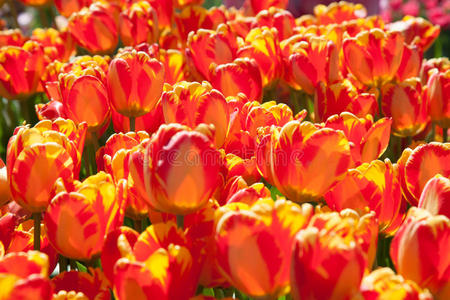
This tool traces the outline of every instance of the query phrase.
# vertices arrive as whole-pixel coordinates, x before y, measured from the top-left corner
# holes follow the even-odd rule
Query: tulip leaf
[[[78,270],[82,272],[87,272],[87,270],[86,266],[81,263],[77,261],[75,262]]]

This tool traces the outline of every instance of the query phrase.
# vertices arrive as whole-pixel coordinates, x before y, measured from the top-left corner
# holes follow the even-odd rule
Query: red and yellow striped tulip
[[[439,58],[424,59],[421,69],[420,75],[422,84],[426,85],[429,79],[430,75],[434,73],[434,71],[430,71],[436,68],[440,73],[444,73],[448,70],[450,69],[450,62],[449,58],[445,57],[441,57]]]
[[[132,3],[130,7],[122,11],[119,16],[119,32],[121,40],[125,46],[135,46],[142,43],[154,43],[158,41],[159,31],[157,13],[150,3],[142,0]]]
[[[0,33],[0,47],[9,46],[15,46],[22,47],[23,45],[27,40],[27,38],[23,35],[21,30],[19,29],[8,29],[6,30],[1,30]]]
[[[194,212],[204,206],[217,188],[219,183],[219,172],[223,164],[223,159],[219,151],[214,148],[211,138],[200,132],[178,124],[162,125],[158,131],[152,138],[146,150],[144,168],[145,188],[149,196],[150,206],[164,212],[182,215]]]
[[[317,24],[324,25],[339,23],[341,23],[360,18],[366,18],[367,14],[366,8],[361,4],[356,4],[344,1],[334,2],[327,6],[322,4],[316,5],[314,8],[314,14],[317,20]]]
[[[0,206],[2,206],[7,203],[11,200],[11,195],[8,178],[6,165],[4,163],[2,159],[0,157]]]
[[[352,157],[353,166],[358,166],[363,163],[368,163],[380,157],[385,151],[388,146],[392,121],[390,118],[383,118],[374,123],[373,119],[371,115],[366,115],[365,117],[359,118],[352,114],[347,112],[344,112],[339,115],[335,115],[328,118],[325,123],[325,127],[343,131],[350,143],[350,149]]]
[[[238,156],[231,153],[226,154],[226,166],[228,170],[227,178],[230,178],[236,176],[240,176],[250,185],[256,182],[260,181],[261,176],[258,171],[256,164],[256,157],[253,156],[249,159],[242,158]]]
[[[412,206],[408,212],[407,218],[396,234],[392,241],[390,253],[396,269],[398,273],[407,279],[415,281],[419,286],[428,288],[432,293],[435,299],[441,300],[450,298],[450,255],[448,250],[450,247],[450,220],[446,216],[440,215],[434,216],[428,211]]]
[[[86,299],[111,299],[110,285],[105,278],[103,272],[99,269],[93,269],[89,268],[89,273],[87,272],[76,271],[62,272],[51,279],[54,294],[53,296],[53,300]]]
[[[374,28],[369,31],[364,31],[358,34],[353,38],[348,38],[343,41],[343,49],[345,65],[348,70],[357,80],[366,85],[373,85],[378,86],[381,84],[392,80],[400,67],[404,48],[404,38],[400,32],[386,32],[378,28]]]
[[[443,128],[450,128],[450,105],[448,100],[448,96],[446,96],[450,94],[450,69],[443,72],[438,72],[437,70],[431,71],[427,84],[427,89],[426,93],[428,101],[429,107],[429,114],[432,121],[437,123]]]
[[[305,299],[328,299],[332,300],[337,299],[350,299],[358,293],[360,284],[367,264],[367,258],[354,236],[355,235],[342,233],[333,230],[319,229],[315,227],[309,227],[299,232],[295,239],[293,247],[290,270],[291,270],[291,283],[292,295],[294,300]]]
[[[107,87],[112,108],[118,112],[128,117],[140,117],[150,112],[156,105],[163,91],[164,79],[164,66],[157,60],[152,58],[144,52],[132,50],[119,53],[111,62],[107,76]]]
[[[22,47],[12,46],[7,46],[0,48],[0,95],[11,100],[14,99],[25,100],[36,92],[42,92],[43,90],[40,82],[40,78],[45,70],[46,63],[45,61],[44,50],[40,44],[34,41],[26,41]]]
[[[186,49],[186,56],[188,61],[199,74],[199,80],[205,79],[210,80],[209,72],[211,64],[219,65],[233,62],[236,57],[236,53],[238,49],[238,45],[235,36],[228,25],[224,24],[220,24],[216,30],[212,30],[200,29],[196,32],[191,32],[188,37]]]
[[[94,1],[92,0],[54,0],[54,1],[56,8],[61,15],[67,18],[71,16],[73,12],[74,13],[80,11],[83,7],[87,7]]]
[[[384,163],[379,160],[375,160],[370,163],[365,163],[354,169],[350,169],[343,180],[336,184],[336,186],[324,196],[325,200],[332,210],[340,211],[346,208],[351,208],[361,214],[366,213],[367,209],[375,211],[378,221],[380,230],[384,232],[391,232],[395,230],[392,226],[398,226],[395,221],[404,213],[402,210],[402,200],[401,187],[397,177],[397,168],[387,158]]]
[[[252,23],[252,27],[263,27],[276,28],[278,32],[280,40],[284,40],[292,36],[294,32],[295,24],[295,19],[293,15],[288,10],[277,8],[272,6],[265,10],[259,11]]]
[[[213,87],[222,92],[225,97],[238,96],[241,92],[249,99],[252,101],[262,101],[262,84],[261,73],[255,60],[248,58],[238,58],[231,62],[220,65],[211,64],[209,77]]]
[[[404,50],[402,56],[402,60],[400,64],[399,68],[394,78],[398,81],[404,81],[412,77],[419,77],[423,58],[423,54],[418,46],[414,45],[410,46],[411,45],[405,45]]]
[[[292,48],[292,54],[289,55],[287,71],[285,77],[290,86],[296,89],[302,89],[309,94],[313,94],[319,82],[328,83],[334,83],[340,78],[339,69],[339,59],[338,50],[333,42],[321,37],[316,37],[312,36],[306,41],[302,41],[295,44]]]
[[[228,110],[228,106],[224,96],[218,91],[214,89],[207,81],[201,83],[195,82],[180,82],[172,86],[166,85],[165,90],[161,97],[161,104],[163,108],[165,123],[179,123],[194,128],[202,123],[214,125],[215,131],[215,142],[218,147],[222,146],[225,140],[228,130],[228,126],[230,118]]]
[[[422,92],[422,87],[419,78],[415,77],[416,78],[410,78],[402,82],[396,83],[388,83],[382,86],[381,90],[382,98],[382,108],[384,115],[392,117],[392,126],[393,134],[401,137],[414,136],[424,130],[428,122],[428,107],[427,102]]]
[[[166,50],[161,48],[159,58],[161,62],[164,66],[165,72],[165,83],[172,85],[176,84],[178,82],[186,80],[187,77],[186,72],[186,59],[184,54],[180,51],[175,49],[170,49]]]
[[[280,192],[288,198],[298,202],[317,201],[333,186],[344,177],[351,162],[349,142],[343,133],[329,128],[320,129],[311,123],[307,122],[292,121],[279,128],[273,128],[271,133],[263,137],[257,149],[257,160],[258,168],[264,178],[277,187]],[[317,170],[321,170],[318,174]]]
[[[274,7],[282,9],[286,9],[288,5],[289,0],[249,0],[250,9],[254,15],[263,10],[267,10],[272,7]]]
[[[106,2],[94,2],[88,7],[84,7],[78,12],[73,13],[68,20],[68,29],[78,44],[92,53],[110,53],[115,49],[118,43],[118,17],[120,10],[116,4]]]
[[[436,175],[440,174],[445,177],[450,177],[450,166],[447,162],[450,158],[450,143],[441,143],[433,142],[419,146],[413,150],[406,148],[403,152],[401,157],[398,162],[399,173],[399,177],[402,187],[402,192],[408,202],[413,206],[417,206],[420,197],[427,182]]]
[[[222,208],[222,212],[217,214],[216,240],[217,252],[216,258],[220,269],[230,284],[251,297],[273,299],[289,292],[289,270],[291,262],[290,256],[295,235],[298,231],[306,226],[313,213],[312,205],[306,204],[300,206],[284,199],[279,199],[274,202],[270,197],[258,201],[247,209],[239,209],[235,210],[226,206]]]
[[[51,203],[44,217],[45,228],[50,242],[57,251],[62,255],[69,258],[83,260],[89,260],[100,254],[104,243],[104,238],[108,233],[116,228],[123,222],[124,204],[123,188],[119,182],[116,187],[110,175],[102,172],[89,177],[82,182],[75,182],[75,191],[64,191],[57,194]]]
[[[374,270],[363,278],[360,289],[361,294],[364,299],[393,299],[404,300],[411,299],[432,300],[433,298],[429,291],[421,288],[413,281],[404,278],[400,275],[396,275],[392,269],[386,267]]]
[[[450,202],[447,200],[450,199],[450,179],[442,176],[438,174],[427,182],[427,184],[425,185],[418,203],[418,207],[424,209],[428,211],[433,215],[444,215],[450,219]]]
[[[58,60],[62,62],[66,62],[76,53],[75,44],[69,32],[65,31],[59,31],[53,28],[49,28],[45,29],[41,28],[37,28],[33,30],[30,40],[38,42],[43,46],[45,54],[52,60]],[[53,53],[57,54],[52,56]]]

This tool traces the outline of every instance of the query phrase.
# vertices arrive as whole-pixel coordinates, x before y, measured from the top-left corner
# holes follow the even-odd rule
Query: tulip
[[[216,214],[217,219],[216,238],[217,253],[216,258],[220,269],[230,284],[250,296],[254,297],[271,299],[276,298],[289,292],[289,269],[291,262],[290,254],[296,232],[305,227],[312,214],[312,206],[308,204],[301,206],[281,198],[275,202],[269,197],[258,201],[249,208],[235,210],[223,208],[223,213]]]
[[[390,30],[397,31],[401,32],[405,38],[405,43],[418,45],[422,51],[426,52],[434,42],[439,35],[440,31],[440,27],[423,18],[419,17],[408,16],[404,16],[402,20],[395,22],[391,23],[387,25]]]
[[[292,36],[294,32],[295,24],[295,20],[292,14],[287,10],[282,9],[271,6],[266,10],[259,11],[252,23],[252,27],[263,27],[265,26],[270,28],[273,27],[277,29],[280,39],[280,40],[284,40]]]
[[[19,29],[9,29],[7,30],[1,30],[0,33],[0,47],[9,46],[15,46],[22,47],[23,45],[27,40],[27,38],[23,35],[21,30]]]
[[[66,31],[61,32],[53,28],[44,29],[40,28],[35,28],[32,33],[31,39],[42,44],[44,51],[52,60],[58,60],[63,62],[67,61],[76,53],[75,44],[70,34]],[[56,55],[51,56],[52,53],[55,53]]]
[[[164,78],[164,68],[162,64],[155,59],[151,59],[146,53],[133,50],[129,52],[123,52],[119,54],[111,61],[107,77],[107,86],[112,107],[118,112],[128,117],[134,118],[142,116],[148,113],[154,108],[158,101],[163,90]]]
[[[165,72],[165,83],[172,85],[176,84],[178,82],[186,80],[187,77],[185,69],[186,69],[186,59],[182,52],[178,50],[172,49],[164,50],[166,49],[161,49],[159,58],[161,62],[164,66]]]
[[[42,90],[39,79],[45,69],[44,53],[40,44],[33,41],[27,41],[22,47],[12,46],[8,46],[0,48],[0,67],[1,71],[0,78],[0,95],[9,99],[19,99],[24,100],[37,92],[41,92]]]
[[[327,128],[321,129],[308,122],[291,121],[279,129],[274,128],[271,134],[264,136],[257,148],[257,160],[258,168],[265,179],[274,184],[281,193],[291,199],[298,202],[317,201],[334,185],[345,176],[350,162],[350,145],[342,132]],[[318,174],[317,170],[322,170]]]
[[[2,159],[0,159],[0,206],[2,206],[7,203],[11,200],[11,196],[7,175],[7,169]]]
[[[248,184],[252,184],[259,181],[261,177],[257,169],[256,163],[256,159],[254,156],[249,159],[244,159],[238,156],[231,153],[226,154],[226,166],[228,170],[228,177],[241,176]]]
[[[368,163],[380,157],[385,151],[388,146],[392,120],[388,118],[383,118],[374,123],[372,118],[369,114],[364,118],[358,118],[350,113],[344,112],[339,115],[335,115],[328,118],[325,123],[325,127],[343,131],[350,143],[350,149],[354,166],[357,166],[363,163]]]
[[[229,116],[227,103],[223,95],[212,87],[207,81],[201,83],[195,82],[182,82],[178,83],[173,86],[167,86],[161,97],[161,104],[163,109],[164,117],[166,123],[179,123],[194,128],[202,123],[214,125],[215,131],[215,143],[219,148],[223,144],[228,130]]]
[[[426,210],[433,215],[444,215],[450,219],[450,202],[447,200],[450,199],[450,179],[449,179],[438,174],[427,182],[427,184],[425,185],[418,203],[418,207]]]
[[[321,82],[320,81],[314,93],[314,115],[316,121],[324,121],[331,116],[335,114],[339,114],[342,112],[349,112],[360,118],[365,118],[367,114],[376,115],[378,112],[378,105],[376,95],[368,92],[363,93],[358,91],[350,82],[343,80],[345,81],[327,85]]]
[[[317,23],[323,25],[331,24],[336,23],[341,23],[352,20],[360,18],[365,18],[367,14],[366,8],[361,4],[357,4],[351,3],[344,1],[334,2],[327,6],[322,4],[316,5],[314,8],[314,14],[317,19]]]
[[[78,12],[71,15],[68,21],[68,29],[78,44],[92,53],[109,53],[113,51],[117,45],[118,41],[118,22],[117,18],[119,13],[119,8],[113,4],[99,2],[95,2],[88,7],[90,8],[84,7]]]
[[[123,222],[123,187],[119,184],[115,186],[110,175],[101,172],[97,174],[89,177],[82,182],[75,182],[75,191],[64,191],[55,196],[51,203],[44,217],[45,228],[50,242],[57,251],[62,255],[69,258],[83,260],[89,260],[98,255],[102,249],[105,236]]]
[[[250,0],[249,3],[252,12],[253,12],[254,15],[263,10],[266,10],[272,7],[280,8],[282,9],[286,9],[288,5],[289,0],[265,0],[261,1],[255,0]]]
[[[421,288],[413,281],[404,278],[400,275],[396,275],[391,268],[379,268],[364,277],[360,286],[361,295],[366,299],[393,299],[393,298],[401,300],[412,299],[432,300],[433,298],[429,291]]]
[[[209,76],[212,86],[221,92],[227,97],[232,96],[236,96],[240,93],[244,94],[253,101],[261,101],[262,97],[262,81],[260,71],[255,60],[247,58],[238,58],[231,62],[220,65],[216,65],[214,64],[210,65],[210,72]]]
[[[428,88],[426,92],[427,97],[429,105],[429,114],[432,121],[437,123],[441,127],[446,129],[450,127],[450,107],[448,99],[446,95],[449,95],[450,91],[450,70],[441,73],[436,70],[432,71],[427,84]]]
[[[432,58],[427,60],[425,59],[421,67],[421,71],[420,74],[422,85],[426,85],[429,79],[430,75],[434,73],[435,72],[430,70],[437,68],[436,69],[441,73],[445,73],[446,70],[450,69],[450,60],[446,57],[442,57],[438,58]]]
[[[164,117],[161,102],[158,102],[151,112],[135,119],[135,132],[144,131],[152,133],[157,131],[160,125],[164,123]],[[115,132],[119,132],[124,133],[130,132],[130,118],[123,116],[125,115],[120,114],[113,109],[111,112],[111,117],[114,129]]]
[[[286,74],[288,83],[295,89],[302,89],[308,94],[313,94],[315,89],[320,82],[329,83],[335,83],[339,78],[339,64],[338,51],[335,44],[333,42],[320,37],[312,37],[307,41],[303,41],[298,43],[293,46],[292,51],[293,53],[289,56],[288,69]]]
[[[416,206],[427,182],[438,173],[445,177],[450,177],[450,167],[448,163],[446,163],[450,158],[450,145],[434,142],[428,144],[422,145],[412,150],[408,148],[404,150],[401,157],[398,162],[399,170],[399,177],[402,187],[402,191],[406,199],[411,205]]]
[[[412,77],[418,77],[420,73],[422,63],[423,55],[421,51],[418,46],[414,45],[413,46],[405,45],[404,50],[402,55],[402,59],[398,70],[394,78],[398,81],[404,81]]]
[[[188,37],[187,43],[186,54],[189,63],[198,71],[200,79],[209,79],[209,70],[212,63],[219,65],[233,62],[236,57],[236,53],[238,49],[238,45],[236,39],[229,26],[221,23],[215,31],[213,30],[200,29],[196,32],[191,32]]]
[[[435,299],[448,299],[450,296],[450,275],[448,271],[450,267],[450,257],[448,251],[450,244],[450,221],[446,216],[440,215],[434,216],[427,211],[412,206],[408,212],[407,218],[400,228],[392,241],[390,254],[396,269],[400,275],[407,279],[414,281],[420,286],[428,288],[432,293]]]
[[[42,6],[51,4],[52,0],[19,0],[24,3],[22,4],[33,6]]]
[[[126,46],[135,46],[144,42],[153,43],[157,41],[159,32],[158,23],[158,19],[156,11],[152,7],[150,3],[146,1],[139,1],[131,4],[130,7],[120,13],[119,20],[119,33],[121,39]]]
[[[350,208],[355,210],[361,214],[365,212],[367,208],[374,211],[378,220],[380,231],[388,233],[394,231],[395,222],[399,215],[402,216],[402,205],[401,188],[397,178],[397,170],[387,158],[384,162],[375,160],[370,163],[366,163],[361,165],[355,169],[350,169],[346,176],[343,180],[336,184],[334,188],[326,194],[324,198],[331,209],[340,211],[346,208]]]
[[[63,16],[67,18],[71,16],[73,12],[74,13],[79,11],[84,7],[89,7],[89,5],[94,1],[92,0],[54,0],[55,5],[59,13]]]
[[[423,131],[428,121],[428,112],[427,101],[422,96],[422,88],[419,78],[411,78],[399,83],[390,83],[383,85],[381,90],[382,96],[382,105],[383,113],[387,116],[392,117],[392,124],[393,132],[395,135],[403,137],[408,136],[414,136]]]
[[[177,124],[167,126],[162,125],[158,131],[152,138],[146,150],[144,167],[145,187],[150,199],[149,205],[161,211],[180,215],[184,215],[196,211],[205,205],[219,184],[219,171],[223,163],[220,153],[214,147],[210,138],[199,131],[189,131],[187,127]]]
[[[83,295],[87,299],[111,299],[111,293],[109,289],[109,285],[104,277],[103,272],[99,269],[89,269],[90,273],[78,271],[61,272],[61,273],[51,279],[52,284],[54,288],[54,300],[70,299],[70,293],[76,293],[76,299],[80,299]]]
[[[299,232],[296,237],[293,246],[291,268],[291,283],[293,300],[304,299],[350,299],[358,292],[359,288],[367,262],[362,250],[352,235],[345,236],[331,230],[320,230],[314,227],[310,227]]]
[[[377,86],[385,82],[391,81],[394,77],[400,66],[404,47],[404,39],[400,32],[385,32],[378,28],[374,28],[369,31],[364,31],[360,33],[353,38],[348,38],[344,40],[343,45],[344,60],[348,71],[362,83],[366,85],[373,85]]]

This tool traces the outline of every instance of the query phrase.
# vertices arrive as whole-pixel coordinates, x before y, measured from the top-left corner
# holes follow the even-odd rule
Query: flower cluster
[[[450,61],[446,58],[424,59],[424,53],[440,34],[440,27],[422,18],[412,17],[388,24],[378,15],[368,17],[364,5],[342,2],[316,6],[313,14],[296,18],[286,9],[288,0],[246,0],[242,9],[220,7],[204,8],[202,0],[20,0],[40,11],[59,11],[54,28],[36,28],[29,36],[19,29],[0,30],[0,92],[3,115],[9,117],[0,123],[3,137],[10,127],[4,161],[0,159],[0,299],[103,299],[134,300],[147,299],[450,299],[450,144],[447,140],[450,126]]]

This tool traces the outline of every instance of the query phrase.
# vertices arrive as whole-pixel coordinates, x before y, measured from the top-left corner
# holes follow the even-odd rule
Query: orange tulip
[[[61,177],[63,181],[70,181],[78,176],[78,172],[81,164],[81,151],[83,147],[86,130],[85,124],[82,124],[78,127],[74,125],[72,121],[67,121],[59,119],[53,122],[47,120],[39,122],[34,128],[22,127],[18,128],[15,135],[10,140],[8,146],[7,160],[8,176],[13,199],[26,209],[32,212],[40,212],[44,211],[50,202],[54,184],[57,179]]]
[[[350,149],[354,166],[357,166],[363,163],[367,163],[377,159],[384,153],[389,143],[390,132],[391,128],[392,120],[388,118],[383,118],[374,123],[371,115],[368,115],[364,118],[358,118],[350,113],[344,112],[339,115],[335,115],[328,118],[325,123],[325,127],[343,131],[350,143]]]
[[[185,69],[186,67],[186,59],[184,55],[181,51],[173,49],[169,49],[167,50],[161,49],[159,58],[161,62],[164,66],[165,72],[165,82],[172,85],[176,84],[178,82],[183,81],[187,78]]]
[[[427,97],[429,105],[429,114],[432,121],[437,123],[443,128],[450,128],[450,107],[447,94],[448,96],[450,92],[450,70],[446,70],[445,72],[441,73],[435,70],[430,73],[430,76],[427,84],[428,88],[426,92]]]
[[[75,191],[64,191],[57,194],[51,203],[44,217],[44,222],[49,241],[60,254],[73,259],[85,260],[89,260],[100,254],[104,243],[104,236],[114,229],[123,222],[123,212],[124,208],[123,193],[123,188],[119,182],[116,188],[110,175],[101,172],[97,174],[89,177],[82,182],[75,182]]]
[[[418,207],[424,209],[428,211],[433,215],[444,215],[450,219],[450,202],[447,200],[450,199],[450,179],[449,179],[438,174],[427,182],[427,184],[425,185],[418,203]]]
[[[420,197],[427,182],[438,173],[445,177],[450,177],[450,165],[447,163],[450,158],[450,144],[445,144],[434,142],[428,144],[422,145],[412,150],[408,148],[404,150],[401,157],[398,162],[399,172],[399,179],[402,185],[402,191],[407,201],[413,206],[417,206]]]
[[[317,23],[323,25],[331,24],[336,23],[341,23],[352,20],[360,18],[365,18],[367,14],[366,8],[361,4],[357,4],[351,3],[344,1],[334,2],[326,6],[321,4],[314,6],[314,14],[317,19]]]
[[[295,239],[292,252],[291,273],[291,286],[293,299],[351,299],[354,295],[358,293],[359,287],[367,262],[363,252],[355,237],[351,234],[346,235],[337,231],[309,227],[299,232]]]
[[[306,41],[302,41],[296,44],[292,48],[292,53],[289,57],[288,68],[286,76],[286,79],[291,86],[296,89],[302,89],[309,94],[313,94],[315,89],[320,82],[329,83],[334,83],[340,78],[339,69],[339,63],[338,50],[333,42],[324,38],[318,37],[311,37]]]
[[[257,169],[256,162],[256,156],[249,159],[244,159],[238,156],[231,153],[226,154],[226,166],[228,170],[228,177],[230,178],[236,176],[242,176],[243,178],[248,184],[252,184],[259,181],[261,177]]]
[[[262,84],[261,73],[255,60],[247,58],[238,58],[231,62],[220,65],[210,64],[210,72],[209,76],[212,86],[220,91],[227,97],[232,96],[236,96],[240,93],[244,94],[253,101],[261,101],[262,97]]]
[[[150,199],[150,205],[160,211],[184,215],[195,211],[204,206],[212,195],[219,183],[219,171],[223,163],[220,153],[215,149],[210,138],[199,131],[191,131],[186,127],[178,124],[162,125],[158,131],[152,138],[145,155],[144,173],[145,179],[145,187]]]
[[[401,188],[397,178],[397,170],[387,158],[385,162],[375,160],[370,163],[365,163],[354,169],[350,169],[346,176],[343,180],[336,184],[334,188],[326,194],[324,198],[331,209],[340,211],[346,208],[351,208],[362,214],[368,209],[375,211],[379,224],[380,230],[388,233],[394,231],[395,222],[400,214],[402,217],[402,205]]]
[[[423,55],[421,51],[418,46],[414,45],[410,46],[409,45],[405,45],[400,65],[394,78],[398,81],[404,81],[412,77],[418,77],[420,73],[422,63]]]
[[[37,92],[42,92],[42,87],[39,82],[40,77],[44,72],[46,63],[44,59],[44,52],[42,46],[38,43],[34,41],[27,41],[22,47],[12,46],[8,46],[0,48],[0,95],[9,99],[19,99],[24,100]]]
[[[395,266],[398,273],[407,279],[413,280],[420,286],[428,288],[436,299],[448,299],[450,296],[450,258],[448,249],[450,248],[450,221],[446,216],[440,215],[434,216],[427,211],[412,206],[408,212],[407,218],[397,233],[392,241],[390,253]]]
[[[54,0],[55,5],[57,9],[60,14],[67,18],[73,13],[80,11],[83,7],[89,7],[89,5],[94,1],[92,0]]]
[[[273,27],[277,29],[279,36],[280,40],[284,40],[288,38],[293,35],[295,26],[295,20],[292,14],[287,10],[282,9],[271,6],[267,10],[263,10],[259,11],[252,23],[252,27],[263,27],[265,26],[270,28]]]
[[[67,61],[76,53],[75,44],[68,31],[63,31],[61,32],[53,28],[44,29],[40,28],[35,28],[32,33],[31,39],[42,44],[44,51],[52,60],[58,60],[63,62]],[[55,55],[51,55],[54,53]]]
[[[428,121],[428,111],[427,102],[422,95],[422,88],[419,78],[410,78],[405,81],[397,83],[390,83],[383,85],[381,90],[382,96],[382,107],[384,115],[392,117],[392,121],[393,134],[403,137],[408,136],[414,136],[423,131]]]
[[[431,70],[436,68],[440,73],[444,73],[447,72],[445,71],[450,69],[450,60],[446,57],[442,57],[438,58],[424,59],[423,63],[421,67],[421,71],[420,74],[422,85],[426,85],[428,81],[430,76],[435,71],[431,72],[430,73]]]
[[[413,281],[404,278],[400,275],[396,275],[391,268],[379,268],[364,277],[362,281],[360,291],[364,299],[396,299],[400,300],[415,299],[432,300],[433,298],[429,291],[421,288]]]
[[[404,46],[404,38],[400,32],[385,32],[378,28],[374,28],[369,31],[364,31],[360,33],[353,38],[348,38],[344,40],[343,45],[344,60],[348,71],[362,83],[366,85],[379,85],[393,79],[400,66],[402,58]]]
[[[360,92],[348,81],[344,80],[344,81],[328,85],[320,82],[315,90],[314,97],[314,115],[316,121],[324,121],[331,116],[335,114],[339,114],[343,112],[349,112],[360,118],[364,118],[367,114],[376,115],[378,114],[378,105],[376,95],[369,92]]]
[[[165,123],[179,123],[194,128],[202,123],[214,125],[215,131],[215,142],[218,147],[222,146],[227,135],[230,116],[229,115],[227,103],[223,95],[212,87],[207,81],[201,83],[195,82],[180,82],[172,86],[166,85],[165,90],[161,97],[161,104],[163,108]]]
[[[9,247],[14,235],[16,226],[19,222],[19,217],[15,214],[9,212],[7,213],[6,213],[0,217],[0,243],[3,248],[3,255],[5,252]],[[0,255],[0,258],[4,256]]]
[[[257,160],[258,168],[265,179],[274,184],[281,193],[291,199],[298,202],[317,201],[334,185],[345,176],[350,162],[350,145],[342,132],[327,128],[321,129],[308,122],[291,121],[279,129],[273,128],[272,133],[264,136],[257,148]]]
[[[53,300],[86,299],[111,299],[111,293],[109,289],[109,283],[105,280],[103,272],[99,269],[90,269],[88,274],[87,272],[75,271],[63,272],[59,274],[51,279],[54,291]],[[71,298],[71,294],[76,294],[76,297]]]
[[[159,33],[157,14],[148,1],[140,1],[132,3],[130,7],[120,13],[119,20],[119,35],[125,46],[135,46],[143,42],[152,43],[157,42]]]
[[[108,53],[113,51],[117,45],[118,41],[118,21],[119,7],[114,4],[110,4],[101,2],[95,2],[88,7],[90,8],[84,7],[78,12],[72,14],[68,21],[68,29],[78,44],[93,53]]]
[[[200,29],[196,32],[191,32],[188,37],[187,43],[186,54],[188,61],[200,75],[198,79],[209,79],[209,72],[210,66],[213,62],[218,65],[222,64],[231,63],[236,57],[236,53],[238,49],[238,45],[235,36],[228,25],[220,24],[216,30],[212,30]]]
[[[52,287],[48,278],[48,259],[46,255],[37,251],[30,251],[26,253],[22,252],[16,253],[12,253],[0,258],[0,283],[2,287],[0,291],[0,298],[6,300],[23,299],[52,300]]]
[[[7,169],[2,159],[0,157],[0,206],[2,206],[7,203],[11,200],[11,195],[8,180],[7,173]]]
[[[119,54],[111,61],[107,77],[107,86],[112,107],[118,112],[128,117],[139,117],[148,113],[154,108],[158,101],[163,90],[164,78],[164,68],[162,64],[155,59],[151,59],[145,52],[138,52],[134,50],[129,52],[123,52]]]
[[[280,199],[274,202],[270,197],[258,201],[250,207],[235,210],[223,206],[221,213],[216,213],[216,238],[217,253],[216,258],[220,269],[230,284],[251,297],[274,299],[289,292],[289,269],[291,262],[290,256],[295,234],[306,226],[313,213],[312,205],[306,204],[300,206],[284,199]]]
[[[286,9],[288,5],[289,0],[261,0],[263,1],[255,0],[249,0],[249,4],[252,11],[254,15],[263,10],[266,10],[272,7],[280,8],[282,9]]]
[[[261,28],[257,27],[250,30],[245,39],[245,45],[238,50],[237,56],[240,58],[246,57],[254,59],[256,61],[261,73],[262,83],[263,87],[267,86],[276,80],[282,77],[284,71],[281,59],[281,52],[277,30],[273,28],[263,27]]]

